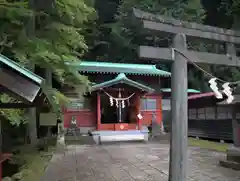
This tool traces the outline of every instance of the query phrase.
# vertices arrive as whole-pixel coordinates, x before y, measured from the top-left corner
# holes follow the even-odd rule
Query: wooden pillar
[[[50,86],[48,87],[52,88],[52,71],[48,69],[45,69],[45,78],[47,86]],[[52,126],[47,126],[47,136],[49,136],[50,138],[51,134],[51,130]]]
[[[139,94],[136,94],[136,112],[137,114],[136,117],[139,113],[140,115],[140,106],[141,102],[140,98],[141,94],[137,93]],[[141,130],[142,128],[142,120],[137,117],[138,125],[138,129]]]
[[[101,120],[101,102],[100,93],[97,93],[97,130],[100,130]]]
[[[179,53],[175,50],[174,57],[175,59],[172,66],[172,78],[171,83],[172,95],[171,104],[172,110],[171,131],[170,158],[169,177],[169,181],[183,181],[187,180],[187,161],[188,139],[188,119],[187,110],[188,106],[187,91],[188,84],[187,77],[187,60]],[[186,36],[183,34],[176,34],[173,40],[173,47],[181,51],[187,49],[186,40]]]

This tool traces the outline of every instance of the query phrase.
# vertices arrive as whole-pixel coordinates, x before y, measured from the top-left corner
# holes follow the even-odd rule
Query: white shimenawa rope
[[[136,94],[134,93],[129,96],[125,98],[116,98],[110,95],[110,94],[103,90],[105,94],[112,98],[113,99],[117,100],[118,101],[123,101],[128,100]]]
[[[205,74],[213,78],[215,78],[219,81],[223,83],[228,83],[233,85],[240,84],[240,81],[231,82],[223,80],[223,79],[218,78],[212,74],[208,72],[202,68],[193,61],[188,57],[181,51],[175,48],[171,48],[172,58],[174,61],[175,57],[175,51],[176,51],[186,58],[188,61],[201,71]],[[198,59],[196,56],[193,58]]]

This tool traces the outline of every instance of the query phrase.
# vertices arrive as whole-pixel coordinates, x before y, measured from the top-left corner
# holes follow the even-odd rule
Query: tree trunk
[[[49,69],[45,69],[45,78],[47,85],[48,86],[52,88],[52,71]],[[52,127],[48,126],[48,130],[47,134],[48,138],[51,134],[51,128]]]
[[[36,117],[36,109],[35,107],[33,108],[28,108],[27,111],[28,124],[27,133],[28,140],[32,146],[36,146],[38,143],[37,134]],[[27,26],[27,36],[32,37],[34,36],[35,26],[35,17],[34,15],[30,17]],[[28,69],[32,71],[33,73],[35,70],[35,64],[30,60],[28,67]],[[34,0],[30,0],[28,1],[29,5],[29,9],[33,10],[34,12]]]

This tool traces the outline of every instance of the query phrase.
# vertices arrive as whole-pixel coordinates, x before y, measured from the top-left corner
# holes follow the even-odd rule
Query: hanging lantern
[[[113,98],[111,97],[109,97],[110,101],[110,105],[113,106],[114,102],[113,104]]]
[[[119,105],[117,98],[116,101],[116,107],[120,106]]]
[[[122,108],[125,108],[125,103],[123,99],[122,102]]]

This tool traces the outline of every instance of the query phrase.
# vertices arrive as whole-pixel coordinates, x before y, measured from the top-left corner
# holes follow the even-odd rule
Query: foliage
[[[25,181],[29,181],[36,180],[40,179],[43,175],[46,168],[49,163],[50,160],[55,151],[56,150],[55,145],[52,145],[48,144],[50,145],[45,145],[46,149],[44,151],[40,151],[34,150],[31,148],[24,146],[26,148],[20,148],[20,153],[14,155],[11,161],[14,164],[18,164],[20,167],[19,172],[14,174],[11,178],[14,180]]]
[[[69,1],[59,0],[43,1],[35,0],[34,9],[35,9],[34,13],[29,7],[28,0],[20,1],[14,1],[0,0],[0,19],[1,23],[0,32],[0,41],[1,53],[31,68],[31,65],[35,65],[48,70],[52,71],[59,82],[78,88],[78,92],[84,92],[88,82],[87,78],[76,73],[75,69],[70,69],[66,64],[66,62],[70,63],[80,59],[88,49],[87,43],[85,39],[85,34],[87,37],[90,23],[95,20],[96,16],[94,9],[90,1],[84,0],[67,0]],[[43,87],[44,92],[52,104],[55,105],[58,103],[64,102],[64,95],[63,95],[55,89],[51,89],[51,86],[45,84]]]
[[[137,49],[139,45],[145,45],[165,47],[169,46],[171,42],[170,37],[165,37],[160,35],[156,35],[150,34],[142,29],[141,27],[136,25],[136,20],[132,18],[132,8],[134,7],[144,11],[167,16],[183,20],[192,21],[196,22],[201,23],[205,16],[205,12],[201,4],[200,0],[165,0],[161,1],[149,0],[122,0],[119,4],[117,11],[114,15],[115,15],[115,21],[109,23],[109,19],[105,20],[106,24],[102,25],[102,22],[104,22],[103,18],[107,18],[104,15],[100,16],[101,21],[100,23],[101,31],[103,35],[101,35],[101,40],[107,42],[101,46],[100,51],[95,51],[94,54],[96,54],[98,59],[102,59],[120,62],[133,62],[137,63],[144,60],[139,60],[137,53]],[[190,71],[192,75],[193,80],[189,80],[194,83],[195,88],[197,88],[201,81],[196,85],[197,82],[194,79],[196,76],[192,69]],[[165,70],[170,70],[170,65],[161,63],[160,67]],[[193,42],[191,41],[188,45],[194,47],[199,46],[199,42]],[[97,8],[101,10],[101,6]]]
[[[25,122],[26,120],[25,113],[24,115],[24,110],[18,109],[0,109],[0,115],[4,115],[5,117],[9,119],[12,125],[18,125],[22,122]],[[2,94],[0,97],[0,103],[18,102],[19,101],[17,101],[6,94]]]
[[[239,14],[240,10],[240,2],[237,0],[233,0],[232,7],[231,5],[232,11],[234,14]]]
[[[141,28],[134,23],[135,20],[132,17],[132,8],[134,7],[148,12],[157,13],[165,15],[186,20],[193,20],[197,22],[201,21],[202,18],[204,18],[204,11],[201,6],[200,1],[196,0],[192,1],[188,1],[184,0],[180,1],[174,0],[169,1],[169,0],[164,1],[144,0],[136,1],[138,0],[122,0],[118,6],[118,10],[116,14],[115,22],[109,24],[105,24],[105,29],[110,28],[110,35],[104,36],[108,38],[108,47],[101,57],[103,59],[109,59],[117,61],[127,61],[135,62],[139,60],[136,53],[137,47],[141,44],[147,44],[151,43],[157,45],[163,45],[169,44],[169,40],[163,37],[146,34]]]
[[[224,10],[225,11],[227,16],[237,16],[235,15],[239,16],[240,8],[240,4],[239,0],[221,0],[221,2],[218,9],[220,10]]]
[[[220,0],[217,2],[210,1],[206,0],[203,0],[203,5],[204,3],[206,7],[209,15],[207,16],[210,18],[207,18],[206,23],[210,25],[224,28],[231,29],[239,30],[240,26],[239,21],[240,5],[240,1],[236,0]],[[219,77],[224,80],[229,81],[236,81],[240,80],[240,78],[239,67],[214,66],[211,66],[210,70],[212,71],[215,76]],[[216,50],[217,47],[217,53],[223,53],[227,52],[219,49],[224,49],[225,48],[220,48],[221,46],[223,47],[223,43],[222,45],[214,45],[216,46],[211,48]]]
[[[94,58],[98,59],[115,61],[120,62],[134,62],[136,63],[140,61],[137,55],[137,47],[140,45],[144,45],[166,47],[171,43],[171,39],[167,37],[158,36],[150,34],[144,31],[138,26],[136,26],[135,19],[132,18],[132,8],[134,7],[145,11],[172,17],[178,19],[201,23],[205,23],[213,26],[217,26],[225,28],[231,28],[233,16],[238,15],[239,5],[239,0],[218,0],[220,1],[198,0],[165,0],[161,1],[147,0],[128,0],[114,1],[104,0],[104,5],[98,4],[96,8],[99,10],[100,20],[99,25],[101,33],[98,37],[103,43],[91,52],[96,55]],[[201,67],[215,75],[225,80],[233,81],[239,79],[239,69],[220,66],[201,65]],[[191,66],[189,66],[189,87],[190,87],[204,91],[209,91],[208,82],[202,72]],[[188,48],[203,51],[219,53],[226,53],[222,51],[222,45],[219,44],[196,40],[188,40]],[[104,15],[105,9],[103,6],[109,2],[118,4],[117,12],[111,11],[114,14],[110,15],[108,10]],[[170,66],[167,64],[160,64],[159,67],[166,70],[170,70]],[[112,20],[112,16],[116,16],[114,20]],[[106,15],[108,11],[108,18]]]

